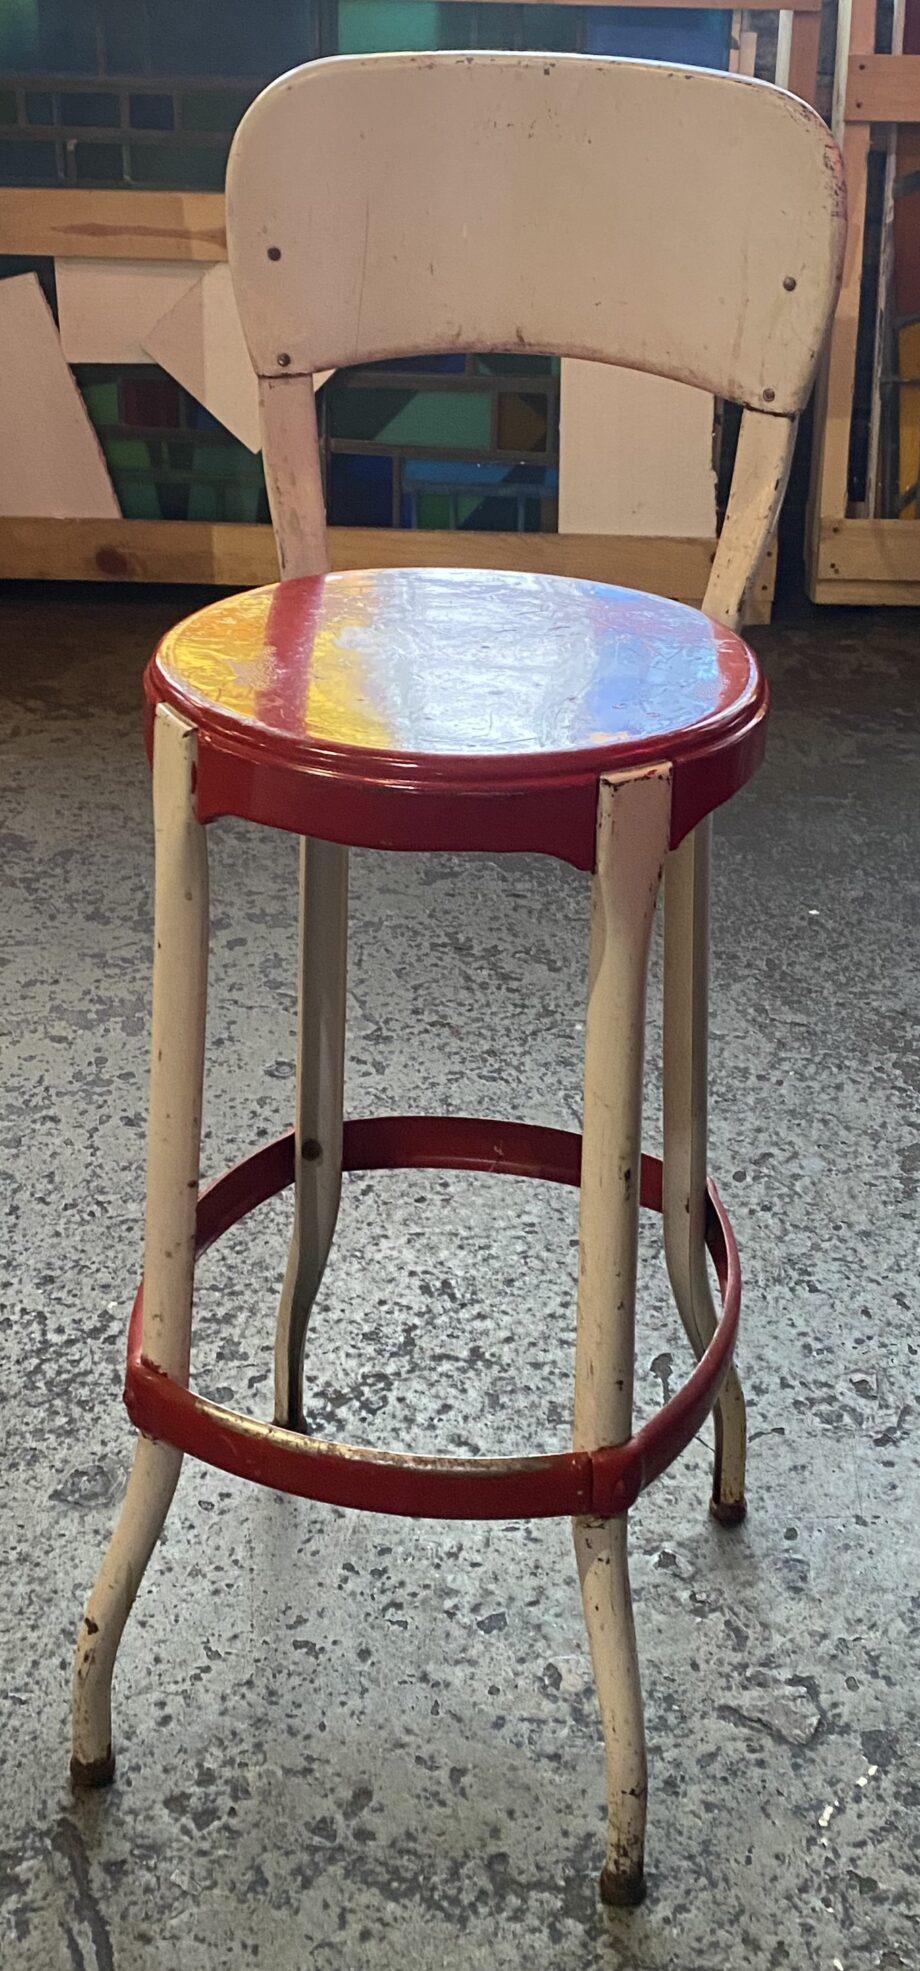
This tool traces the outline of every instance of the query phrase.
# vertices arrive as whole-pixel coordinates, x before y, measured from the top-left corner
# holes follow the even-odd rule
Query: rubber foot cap
[[[600,1898],[607,1906],[623,1908],[639,1906],[646,1897],[646,1879],[643,1871],[615,1871],[605,1865],[600,1876]]]
[[[108,1786],[113,1780],[115,1769],[114,1753],[110,1750],[100,1759],[86,1763],[72,1756],[70,1763],[70,1776],[72,1785],[76,1788],[89,1789],[98,1789]]]
[[[746,1499],[722,1501],[713,1497],[710,1501],[710,1514],[721,1525],[725,1527],[731,1527],[739,1525],[744,1521],[747,1513]]]

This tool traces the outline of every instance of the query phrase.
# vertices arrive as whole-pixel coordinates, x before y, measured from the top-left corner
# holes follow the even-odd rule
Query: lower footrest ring
[[[478,1519],[622,1514],[690,1443],[713,1406],[732,1359],[740,1311],[740,1265],[731,1226],[713,1185],[709,1184],[706,1237],[721,1288],[721,1315],[711,1342],[685,1385],[626,1443],[587,1451],[504,1459],[466,1459],[418,1457],[315,1439],[276,1425],[261,1423],[207,1400],[169,1376],[142,1353],[143,1285],[136,1298],[130,1323],[125,1399],[131,1419],[141,1431],[227,1472],[291,1494],[371,1511],[429,1518]],[[342,1167],[347,1171],[397,1168],[462,1169],[539,1178],[577,1186],[580,1180],[581,1137],[573,1132],[478,1119],[438,1117],[382,1117],[345,1123]],[[294,1182],[294,1136],[290,1131],[243,1160],[204,1191],[198,1200],[196,1249],[199,1254],[247,1214]],[[640,1203],[661,1211],[662,1165],[657,1159],[642,1156]]]

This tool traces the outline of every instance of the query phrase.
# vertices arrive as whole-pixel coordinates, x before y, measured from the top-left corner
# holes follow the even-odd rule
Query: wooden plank
[[[136,191],[127,189],[89,190],[73,188],[29,189],[0,187],[0,252],[13,255],[146,260],[218,261],[226,259],[223,196],[217,193]]]
[[[137,581],[212,584],[239,587],[277,580],[277,561],[272,530],[267,526],[166,521],[58,522],[25,518],[0,521],[0,578]],[[662,594],[699,606],[715,554],[715,540],[528,534],[332,528],[328,531],[332,569],[399,566],[464,566],[511,569],[597,579]],[[775,574],[775,551],[770,550],[755,587],[748,621],[768,621]]]
[[[277,563],[271,527],[224,523],[119,520],[113,523],[77,522],[59,526],[27,518],[6,520],[0,528],[0,576],[26,575],[33,578],[198,581],[241,586],[277,579]],[[577,575],[699,599],[707,580],[716,543],[705,539],[666,540],[457,531],[339,528],[328,530],[333,569],[413,565],[472,566]]]
[[[66,516],[94,516],[105,525],[120,519],[118,503],[96,433],[63,354],[54,318],[34,272],[0,280],[0,374],[4,380],[0,400],[0,515],[59,516],[66,527]],[[40,528],[51,523],[41,517],[33,523]]]
[[[55,271],[59,330],[64,354],[69,363],[143,364],[149,361],[143,339],[154,326],[201,277],[200,268],[187,261],[172,262],[116,259],[108,262],[67,257],[57,261]]]
[[[793,18],[788,50],[788,67],[785,85],[790,92],[809,104],[816,103],[821,20],[820,13],[796,13]]]
[[[817,572],[817,583],[910,584],[920,586],[920,521],[890,520],[847,520],[822,526]]]
[[[894,123],[920,123],[920,54],[872,54],[852,55],[849,62],[844,118],[849,124]]]

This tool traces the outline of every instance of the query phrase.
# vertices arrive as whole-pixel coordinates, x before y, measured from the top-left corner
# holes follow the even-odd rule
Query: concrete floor
[[[127,1632],[116,1682],[117,1783],[109,1794],[73,1799],[66,1781],[71,1640],[128,1471],[132,1433],[119,1403],[123,1335],[140,1256],[151,888],[148,782],[139,715],[140,666],[159,629],[192,603],[187,593],[20,592],[5,600],[2,721],[3,1077],[0,1368],[4,1513],[0,1958],[4,1971],[390,1971],[620,1971],[912,1971],[918,1960],[917,1812],[920,1801],[917,1362],[918,1006],[916,618],[855,612],[803,615],[756,637],[776,688],[769,766],[718,823],[713,982],[713,1168],[734,1217],[746,1273],[742,1365],[751,1411],[750,1519],[726,1535],[706,1518],[708,1450],[698,1442],[633,1517],[634,1581],[650,1743],[649,1901],[635,1914],[604,1912],[595,1895],[603,1844],[603,1761],[569,1536],[564,1524],[444,1527],[354,1516],[259,1491],[190,1464]],[[570,1412],[575,1197],[509,1180],[406,1176],[347,1179],[339,1242],[315,1320],[307,1414],[331,1433],[449,1451],[565,1446]],[[348,1100],[352,1112],[433,1106],[572,1124],[578,1117],[588,885],[569,869],[534,860],[386,859],[355,855]],[[295,843],[239,824],[212,830],[213,960],[205,1167],[209,1173],[287,1123],[293,1096]],[[195,1370],[201,1388],[268,1414],[272,1320],[284,1257],[287,1213],[279,1200],[202,1263]],[[688,1369],[650,1225],[645,1239],[637,1396],[645,1414]],[[647,1134],[657,1136],[657,1076],[652,1045]]]

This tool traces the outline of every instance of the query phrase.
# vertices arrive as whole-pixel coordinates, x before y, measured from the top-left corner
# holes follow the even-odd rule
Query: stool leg
[[[670,772],[665,768],[617,782],[602,781],[599,800],[596,872],[593,885],[580,1200],[580,1248],[573,1444],[580,1450],[626,1441],[631,1434],[646,982],[649,942],[670,823]],[[647,1779],[642,1700],[628,1574],[626,1515],[614,1519],[578,1518],[572,1524],[606,1749],[609,1820],[607,1855],[600,1893],[609,1904],[635,1904],[643,1898]]]
[[[341,1191],[347,946],[348,850],[336,844],[306,839],[301,844],[301,882],[294,1224],[276,1331],[275,1352],[275,1422],[293,1429],[303,1428],[302,1394],[304,1353],[310,1314],[323,1274],[335,1228]]]
[[[206,833],[196,820],[194,802],[196,734],[162,705],[155,720],[153,790],[156,855],[155,933],[142,1344],[144,1356],[176,1380],[188,1382],[204,1054],[208,942],[208,879]],[[78,1640],[74,1670],[72,1778],[77,1785],[103,1785],[115,1771],[111,1737],[111,1680],[124,1624],[172,1500],[182,1456],[174,1447],[140,1438],[117,1526],[91,1595]]]
[[[718,1324],[707,1268],[705,1237],[707,1161],[708,958],[709,878],[711,824],[707,819],[667,860],[665,876],[665,947],[663,1063],[663,1222],[665,1255],[673,1293],[686,1333],[699,1360]],[[732,1367],[724,1383],[714,1414],[716,1444],[711,1511],[722,1524],[738,1524],[745,1512],[746,1410],[738,1375]]]

